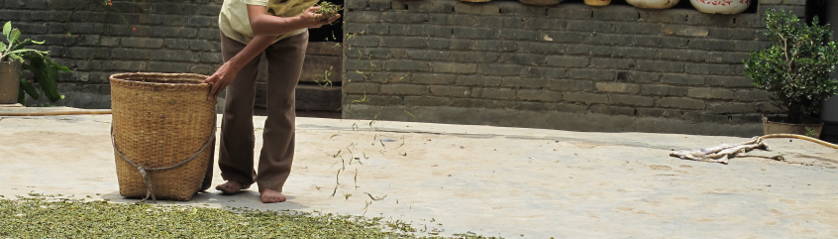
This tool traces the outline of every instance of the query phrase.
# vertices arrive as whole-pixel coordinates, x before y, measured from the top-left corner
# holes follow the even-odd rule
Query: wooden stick
[[[827,142],[817,139],[801,135],[791,134],[772,134],[764,136],[755,137],[748,141],[738,144],[731,145],[729,144],[723,144],[718,146],[696,150],[688,151],[689,150],[671,152],[669,156],[687,160],[727,164],[732,157],[733,158],[742,153],[746,153],[756,149],[767,150],[767,146],[762,142],[766,139],[790,138],[813,142],[823,146],[838,149],[838,145]]]
[[[0,112],[0,116],[50,116],[73,115],[93,115],[112,114],[111,110],[89,110],[85,111],[57,111],[35,112]]]

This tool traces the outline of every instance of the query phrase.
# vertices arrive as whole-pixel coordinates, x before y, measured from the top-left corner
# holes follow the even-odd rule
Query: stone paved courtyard
[[[738,143],[746,138],[637,133],[593,133],[532,129],[395,122],[298,118],[297,154],[292,175],[284,191],[291,197],[288,203],[266,205],[259,203],[255,192],[223,197],[214,191],[200,194],[192,201],[178,204],[212,207],[246,207],[274,210],[294,210],[383,217],[410,222],[419,229],[450,234],[470,231],[483,235],[513,238],[837,238],[838,231],[838,151],[799,141],[768,140],[774,152],[759,155],[783,154],[789,162],[778,162],[760,158],[736,158],[728,165],[684,161],[667,157],[671,150],[694,149],[725,143]],[[4,182],[0,195],[11,197],[33,192],[79,198],[87,196],[121,202],[134,202],[119,197],[112,151],[108,135],[111,117],[107,115],[92,116],[0,117],[0,181]],[[336,174],[344,162],[346,167],[336,183]],[[264,117],[254,119],[257,128],[263,124]]]

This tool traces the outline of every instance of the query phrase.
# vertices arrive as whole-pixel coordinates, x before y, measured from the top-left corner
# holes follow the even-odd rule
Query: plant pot
[[[651,9],[666,9],[671,8],[678,4],[681,0],[627,0],[627,2],[633,6],[638,8]]]
[[[20,84],[20,64],[16,62],[0,62],[0,104],[13,104],[18,102],[18,96]]]
[[[611,0],[585,0],[584,3],[589,6],[599,7],[604,6],[610,5],[611,4]]]
[[[527,5],[542,6],[550,6],[559,4],[562,0],[518,0],[523,4]]]
[[[819,138],[823,128],[823,123],[801,124],[794,124],[778,122],[771,121],[767,118],[763,116],[763,127],[764,135],[773,134],[796,134],[808,136],[815,138]]]
[[[710,14],[726,14],[728,15],[741,13],[748,9],[751,3],[751,0],[690,0],[691,4],[700,12]]]
[[[824,126],[821,135],[821,139],[834,143],[838,143],[838,96],[833,96],[824,103],[824,107],[821,114],[821,118],[824,123]]]

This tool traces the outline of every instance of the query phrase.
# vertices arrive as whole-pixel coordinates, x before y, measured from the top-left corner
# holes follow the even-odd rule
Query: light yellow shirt
[[[299,15],[306,9],[314,5],[319,0],[224,0],[219,17],[219,26],[221,31],[225,36],[242,43],[247,44],[254,36],[250,23],[247,5],[267,6],[269,9],[269,13],[275,16],[286,17],[291,17]],[[276,41],[305,32],[307,29],[304,28],[280,35]]]

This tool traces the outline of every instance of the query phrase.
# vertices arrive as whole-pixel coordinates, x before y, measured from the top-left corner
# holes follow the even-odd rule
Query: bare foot
[[[263,203],[277,203],[286,201],[286,197],[280,192],[268,189],[265,189],[265,190],[261,192],[260,199]]]
[[[233,181],[228,181],[224,183],[217,186],[216,185],[216,190],[218,190],[222,192],[222,194],[227,195],[231,195],[236,194],[242,192],[242,190],[248,188],[237,182]]]

